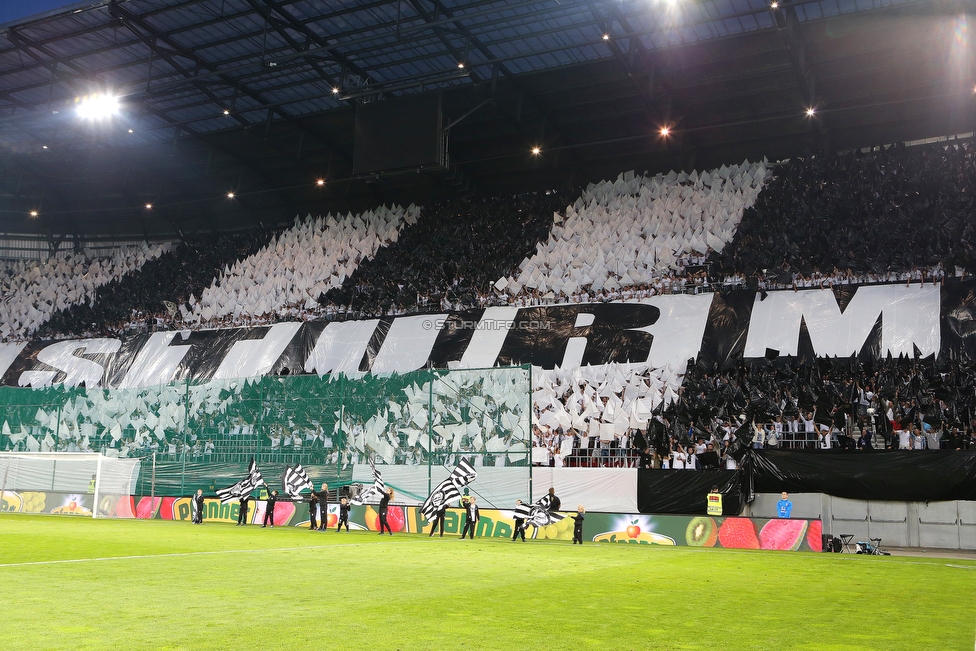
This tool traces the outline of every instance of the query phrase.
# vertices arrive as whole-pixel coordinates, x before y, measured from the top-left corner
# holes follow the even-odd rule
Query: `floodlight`
[[[118,113],[120,107],[118,98],[113,95],[96,93],[76,99],[78,116],[84,119],[95,120],[99,120],[112,117]]]
[[[670,132],[670,128],[668,126],[664,126],[662,127],[661,127],[659,132],[661,136],[665,137],[669,136]]]
[[[226,198],[232,199],[235,197],[235,193],[233,192],[228,192],[226,196],[228,197]]]
[[[316,185],[319,186],[324,186],[325,184],[325,180],[323,179],[319,179],[316,181]]]
[[[30,216],[34,218],[38,217],[39,213],[35,210],[31,210],[29,214],[30,214]]]
[[[537,146],[531,149],[531,153],[534,155],[539,155],[541,152],[541,148]]]

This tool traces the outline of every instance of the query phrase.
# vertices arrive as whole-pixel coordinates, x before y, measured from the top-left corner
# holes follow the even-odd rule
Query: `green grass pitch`
[[[790,650],[972,650],[976,636],[976,562],[940,559],[594,544],[573,547],[569,542],[441,539],[409,534],[379,537],[375,532],[321,533],[292,527],[266,528],[164,521],[98,520],[53,516],[1,515],[0,520],[0,647],[6,651],[145,649],[186,650],[358,649],[371,650],[455,649]]]

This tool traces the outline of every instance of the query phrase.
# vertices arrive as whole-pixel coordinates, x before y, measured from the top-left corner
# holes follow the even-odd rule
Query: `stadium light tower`
[[[100,120],[112,117],[119,112],[120,106],[118,98],[115,95],[94,93],[80,98],[76,98],[77,107],[76,111],[78,116],[83,119],[94,120]]]

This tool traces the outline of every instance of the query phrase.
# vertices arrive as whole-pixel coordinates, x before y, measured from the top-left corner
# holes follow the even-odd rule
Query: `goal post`
[[[126,503],[134,493],[141,463],[138,459],[118,459],[94,453],[50,452],[0,452],[0,512],[64,514],[91,517],[115,517],[119,515],[117,505],[124,497]]]

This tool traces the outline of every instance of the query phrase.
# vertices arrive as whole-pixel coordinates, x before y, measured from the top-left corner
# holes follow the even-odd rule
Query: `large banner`
[[[629,362],[681,369],[691,357],[706,364],[730,365],[743,359],[776,357],[929,356],[976,359],[976,282],[952,280],[945,285],[850,285],[821,290],[754,292],[745,290],[711,294],[658,296],[633,302],[593,303],[522,308],[507,307],[340,322],[287,322],[269,326],[197,331],[168,331],[125,338],[103,338],[0,344],[0,369],[3,385],[40,387],[58,384],[113,388],[137,388],[191,379],[197,381],[267,375],[403,373],[423,368],[489,368],[501,365],[531,364],[547,369]]]
[[[830,452],[796,453],[788,451],[750,450],[749,471],[754,492],[774,492],[822,493],[850,499],[886,501],[925,501],[976,500],[976,451],[924,450],[907,450],[859,453]]]

